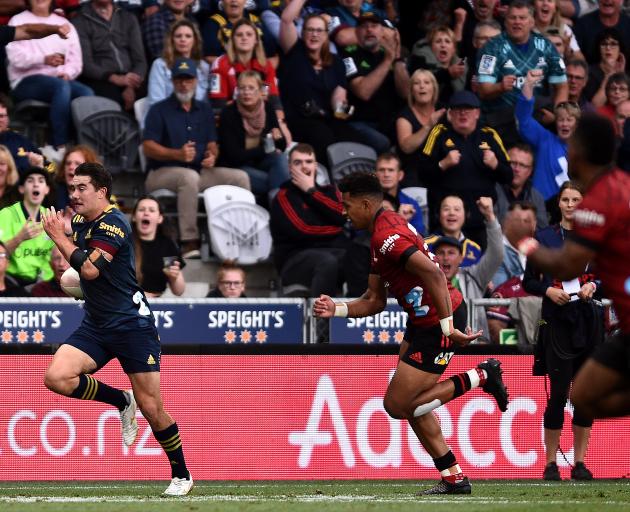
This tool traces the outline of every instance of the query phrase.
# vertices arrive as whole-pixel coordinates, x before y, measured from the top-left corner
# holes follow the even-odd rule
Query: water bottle
[[[270,132],[265,136],[263,144],[264,151],[267,155],[268,154],[275,152],[276,149],[275,144],[272,133]]]

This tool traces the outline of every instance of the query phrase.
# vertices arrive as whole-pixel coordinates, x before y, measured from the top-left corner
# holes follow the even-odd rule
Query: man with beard
[[[378,154],[388,151],[394,139],[394,125],[397,113],[403,106],[409,90],[409,76],[405,63],[401,56],[400,40],[397,31],[394,38],[384,38],[384,19],[374,12],[367,11],[359,16],[356,31],[358,44],[345,47],[342,54],[350,91],[349,104],[355,107],[355,113],[351,119],[351,126],[365,138],[367,144],[374,148]]]
[[[170,97],[152,106],[147,115],[145,124],[143,148],[148,160],[148,173],[145,184],[147,193],[163,188],[177,193],[179,235],[182,243],[182,256],[186,258],[198,258],[200,245],[197,223],[198,193],[209,187],[221,184],[235,185],[250,190],[250,179],[244,171],[230,168],[214,167],[218,154],[217,137],[212,107],[208,103],[196,101],[194,97],[197,83],[197,69],[194,60],[181,58],[176,60],[172,69],[174,92]]]
[[[17,285],[24,286],[34,283],[40,277],[45,280],[53,278],[53,272],[49,264],[50,252],[54,244],[43,231],[40,223],[41,219],[42,204],[49,191],[49,182],[48,173],[45,169],[37,167],[31,167],[20,176],[19,192],[23,195],[23,200],[5,208],[0,211],[0,241],[4,244],[6,251],[10,256],[7,271],[7,277],[12,278]]]

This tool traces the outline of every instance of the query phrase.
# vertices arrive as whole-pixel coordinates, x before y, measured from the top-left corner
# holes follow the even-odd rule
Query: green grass
[[[587,483],[528,481],[478,481],[473,482],[473,494],[469,496],[416,497],[413,493],[436,482],[398,481],[217,482],[197,482],[191,496],[182,499],[160,498],[159,494],[165,489],[165,482],[0,482],[0,510],[5,511],[87,512],[100,511],[114,512],[185,511],[254,511],[258,512],[347,511],[379,511],[396,512],[421,510],[483,512],[498,510],[521,511],[579,511],[630,510],[630,481],[598,481]]]

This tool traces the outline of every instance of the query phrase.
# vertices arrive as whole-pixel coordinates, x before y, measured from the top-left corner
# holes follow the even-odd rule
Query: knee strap
[[[442,404],[439,399],[435,399],[428,403],[417,406],[413,414],[414,417],[419,417],[424,415],[441,406]]]

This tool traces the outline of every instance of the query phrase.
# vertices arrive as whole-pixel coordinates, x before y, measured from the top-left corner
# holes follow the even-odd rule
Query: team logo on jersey
[[[381,254],[386,254],[386,253],[391,251],[394,246],[396,240],[400,238],[400,234],[392,234],[385,239],[380,249],[379,250]]]
[[[439,365],[448,365],[450,361],[454,354],[454,352],[440,352],[436,357],[434,360],[434,364]]]
[[[604,215],[591,210],[583,210],[577,209],[574,214],[575,221],[580,225],[585,227],[598,226],[605,226],[605,217]]]
[[[480,60],[479,66],[478,70],[479,74],[490,75],[494,73],[495,68],[497,59],[493,55],[483,54]]]
[[[451,138],[448,138],[445,143],[445,146],[448,147],[455,147],[455,143],[453,142]]]

